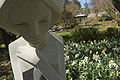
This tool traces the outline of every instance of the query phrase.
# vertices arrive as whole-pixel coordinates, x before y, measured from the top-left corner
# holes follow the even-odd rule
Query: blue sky
[[[81,6],[84,7],[84,3],[87,1],[89,4],[90,0],[77,0],[81,2]]]

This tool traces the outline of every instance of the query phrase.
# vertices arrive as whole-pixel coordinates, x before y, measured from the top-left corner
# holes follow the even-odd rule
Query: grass
[[[68,41],[72,39],[72,32],[62,32],[58,33],[54,33],[57,34],[55,35],[62,36],[64,40],[64,42]]]
[[[72,33],[70,32],[61,32],[59,33],[55,33],[56,35],[63,36],[72,36]]]
[[[103,31],[107,30],[107,27],[105,27],[99,26],[101,27],[95,27],[99,30],[97,31]]]
[[[112,23],[112,21],[98,21],[98,24],[101,24]]]

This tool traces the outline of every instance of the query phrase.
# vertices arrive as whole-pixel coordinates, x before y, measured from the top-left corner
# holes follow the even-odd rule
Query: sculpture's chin
[[[45,38],[38,38],[33,40],[29,40],[30,45],[36,48],[41,48],[45,46],[46,44],[47,46],[47,37],[43,37]]]

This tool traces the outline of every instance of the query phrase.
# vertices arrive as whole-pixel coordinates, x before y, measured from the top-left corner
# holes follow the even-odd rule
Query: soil
[[[11,76],[12,72],[12,69],[10,61],[7,56],[8,55],[4,54],[0,53],[0,80],[8,80],[4,78],[7,78],[5,77]]]

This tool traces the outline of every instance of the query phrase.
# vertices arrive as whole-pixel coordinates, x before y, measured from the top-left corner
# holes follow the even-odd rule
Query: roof
[[[76,17],[87,17],[87,15],[85,14],[80,13],[75,16]]]

